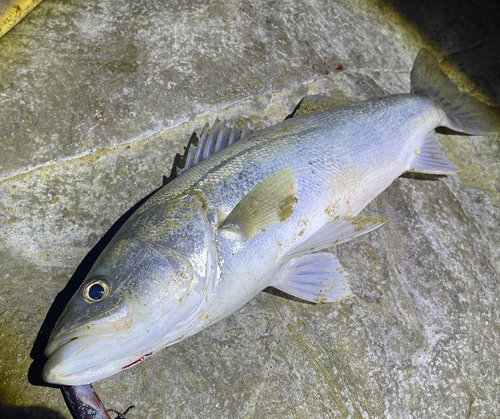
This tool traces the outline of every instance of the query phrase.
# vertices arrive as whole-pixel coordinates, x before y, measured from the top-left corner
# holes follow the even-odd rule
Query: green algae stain
[[[129,44],[126,48],[125,52],[120,59],[111,61],[107,63],[103,63],[104,68],[112,73],[116,75],[122,74],[126,76],[130,76],[131,74],[136,73],[138,69],[137,54],[137,48],[133,45]]]
[[[294,207],[298,200],[297,196],[293,195],[285,198],[280,206],[279,205],[278,212],[278,217],[281,223],[285,221],[293,215],[294,211]]]

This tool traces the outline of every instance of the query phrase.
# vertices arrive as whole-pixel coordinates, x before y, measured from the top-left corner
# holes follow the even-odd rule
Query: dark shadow
[[[4,405],[0,403],[0,410],[2,419],[65,419],[61,414],[50,409],[45,407],[33,406],[29,407],[9,406]]]
[[[449,128],[441,126],[442,127],[438,127],[435,129],[436,133],[442,134],[445,135],[450,135],[459,136],[470,137],[470,134],[463,133],[461,132],[455,131]]]
[[[300,108],[304,100],[304,98],[302,98],[299,103],[298,103],[294,109],[291,114],[287,115],[285,119],[286,120],[293,118],[297,112]]]
[[[276,288],[272,287],[267,287],[269,288],[265,288],[262,292],[282,298],[291,301],[298,302],[304,304],[312,305],[316,305],[317,304],[294,296],[286,293]]]
[[[487,94],[495,106],[500,106],[500,91],[494,87],[498,85],[498,69],[500,65],[500,33],[498,26],[500,19],[500,2],[496,0],[416,0],[412,1],[402,0],[385,0],[386,4],[392,8],[408,22],[412,24],[427,41],[436,47],[446,60],[450,60],[464,74]]]
[[[177,170],[185,167],[186,160],[191,146],[192,145],[196,147],[199,145],[199,139],[196,133],[197,132],[193,132],[190,139],[185,147],[185,150],[183,156],[177,153],[174,159],[173,165],[169,177],[163,176],[163,187],[177,177]]]
[[[434,174],[423,173],[413,172],[406,172],[401,175],[400,178],[406,178],[418,180],[432,181],[436,181],[441,179],[447,177],[446,175]]]

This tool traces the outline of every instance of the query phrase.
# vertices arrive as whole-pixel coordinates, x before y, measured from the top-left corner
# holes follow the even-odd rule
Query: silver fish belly
[[[435,127],[444,126],[471,134],[482,134],[500,131],[497,111],[460,93],[426,52],[422,51],[417,58],[412,75],[412,94],[393,95],[295,117],[230,144],[229,133],[220,127],[220,135],[204,141],[190,154],[190,168],[155,194],[131,216],[102,253],[57,323],[46,350],[49,359],[44,369],[44,379],[48,382],[69,385],[85,384],[107,377],[132,366],[165,347],[182,340],[231,314],[269,285],[302,299],[318,303],[337,301],[351,296],[347,275],[335,257],[324,249],[369,232],[382,225],[385,221],[359,215],[363,208],[404,172],[416,172],[443,175],[453,174],[457,169],[442,153],[433,132]]]

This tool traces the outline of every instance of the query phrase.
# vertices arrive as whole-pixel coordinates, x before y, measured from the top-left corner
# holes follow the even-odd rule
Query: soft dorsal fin
[[[286,221],[294,213],[294,207],[297,202],[297,191],[296,178],[292,169],[284,169],[266,178],[257,185],[242,199],[225,219],[219,227],[220,232],[228,232],[236,233],[242,240],[247,240],[275,224]]]
[[[184,163],[182,167],[176,166],[177,177],[204,159],[234,143],[252,134],[254,131],[246,127],[242,128],[231,128],[226,126],[224,121],[216,120],[211,130],[208,123],[205,125],[199,139],[194,132],[187,146],[186,151],[182,159]]]

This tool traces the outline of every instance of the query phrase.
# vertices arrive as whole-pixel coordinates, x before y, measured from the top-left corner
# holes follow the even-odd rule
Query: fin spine
[[[203,160],[244,138],[252,134],[254,131],[246,127],[242,128],[230,128],[225,125],[225,121],[221,121],[217,118],[210,130],[209,124],[205,124],[199,138],[194,133],[189,142],[185,152],[184,156],[180,158],[180,164],[175,167],[176,175],[180,175]]]

